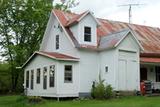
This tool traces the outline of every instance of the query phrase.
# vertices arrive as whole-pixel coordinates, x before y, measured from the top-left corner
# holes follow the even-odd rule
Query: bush
[[[30,103],[34,103],[34,104],[42,102],[44,100],[40,97],[38,96],[32,96],[28,97],[28,102]]]
[[[105,97],[105,88],[104,84],[98,83],[100,84],[98,84],[93,88],[92,89],[92,97],[98,99],[104,99]]]
[[[113,95],[113,87],[112,89],[111,85],[109,85],[105,86],[104,84],[104,80],[101,79],[101,77],[99,77],[99,82],[93,82],[92,88],[91,91],[91,96],[96,99],[108,99],[112,97]]]
[[[112,89],[111,85],[108,85],[104,88],[107,88],[105,90],[106,94],[105,92],[106,95],[105,96],[107,99],[113,97],[114,93],[113,95],[113,87]]]

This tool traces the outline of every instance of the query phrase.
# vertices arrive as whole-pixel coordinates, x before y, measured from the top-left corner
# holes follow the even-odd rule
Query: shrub
[[[104,88],[107,88],[105,90],[106,94],[105,92],[106,95],[105,96],[107,99],[113,97],[114,93],[113,95],[113,87],[112,89],[111,85],[108,85]]]
[[[39,103],[43,101],[43,99],[41,97],[37,96],[31,96],[29,97],[28,98],[28,102],[31,103]]]
[[[96,99],[108,99],[112,97],[113,95],[113,87],[112,89],[111,85],[109,85],[105,86],[104,83],[104,79],[103,81],[99,75],[99,82],[93,82],[92,88],[91,91],[91,96]]]
[[[105,97],[105,88],[104,84],[97,84],[97,85],[94,90],[94,94],[93,94],[96,99],[104,99]]]

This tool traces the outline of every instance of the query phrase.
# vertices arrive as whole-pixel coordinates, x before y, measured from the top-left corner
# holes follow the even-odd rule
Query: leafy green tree
[[[10,86],[10,76],[8,76],[9,74],[9,64],[7,63],[0,63],[0,94],[5,94],[8,90],[9,92]]]
[[[75,0],[61,0],[61,2],[59,3],[55,3],[54,8],[60,10],[66,11],[70,12],[70,8],[77,7],[75,6],[79,5],[79,2],[75,2]]]
[[[58,9],[62,9],[68,11],[69,5],[73,4],[75,2],[72,0],[66,1],[66,0],[62,2],[62,0],[60,3],[53,6],[53,1],[51,0],[0,0],[0,47],[2,51],[0,51],[1,56],[4,57],[9,64],[10,65],[11,83],[12,87],[12,91],[16,91],[15,90],[17,86],[19,77],[24,77],[19,75],[23,74],[21,70],[15,68],[18,66],[21,66],[28,58],[34,51],[38,50],[48,21],[51,11],[52,7],[53,8],[61,7]],[[57,5],[61,4],[60,6]],[[67,8],[66,6],[67,3]]]

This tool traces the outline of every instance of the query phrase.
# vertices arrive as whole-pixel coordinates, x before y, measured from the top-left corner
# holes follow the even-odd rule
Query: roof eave
[[[60,24],[60,25],[62,28],[64,32],[67,36],[69,40],[70,40],[72,45],[75,47],[75,44],[74,43],[69,36],[69,35],[65,29],[65,25],[64,27],[63,25],[54,11],[53,12],[53,13]]]
[[[70,61],[79,62],[79,59],[71,59],[59,58],[55,58],[55,60],[62,61]]]
[[[102,51],[114,49],[116,48],[114,45],[113,47],[101,48],[98,49],[98,51]]]
[[[33,57],[33,56],[37,54],[40,55],[50,58],[54,59],[58,61],[73,61],[78,62],[80,60],[77,58],[69,58],[71,59],[67,58],[57,58],[49,55],[43,54],[45,53],[41,53],[37,51],[33,53],[29,58],[21,67],[22,68],[24,68],[29,62]]]
[[[78,22],[79,21],[74,21],[74,22],[66,25],[65,27],[69,27],[77,24]]]
[[[89,14],[93,17],[97,24],[97,27],[101,25],[101,24],[90,11],[88,11],[83,15],[79,18],[79,19],[74,21],[74,22],[67,25],[66,27],[72,26],[80,22],[83,18]]]

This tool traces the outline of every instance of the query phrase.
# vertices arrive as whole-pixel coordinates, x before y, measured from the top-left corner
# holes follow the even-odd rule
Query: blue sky
[[[118,5],[120,5],[132,3],[138,4],[142,4],[144,5],[134,6],[132,8],[132,23],[156,27],[160,27],[160,7],[160,0],[76,0],[77,2],[81,2],[80,3],[77,7],[73,8],[72,9],[73,12],[80,13],[86,10],[89,10],[93,12],[96,17],[102,18],[119,21],[128,22],[128,8],[130,7],[122,7]]]

